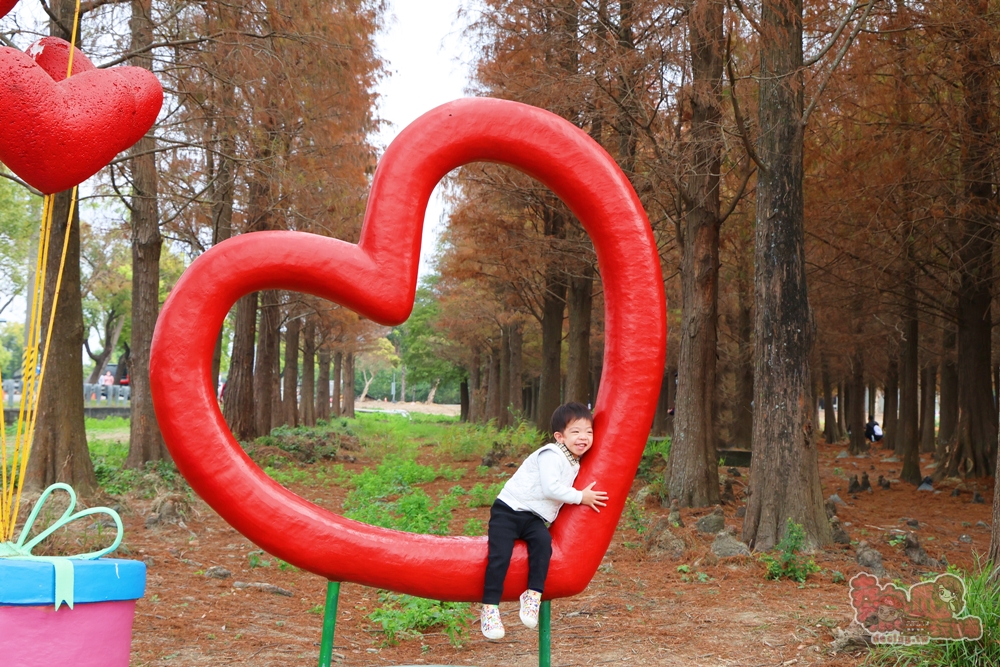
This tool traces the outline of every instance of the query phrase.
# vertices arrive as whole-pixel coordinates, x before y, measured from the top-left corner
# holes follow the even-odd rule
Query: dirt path
[[[733,666],[792,665],[852,666],[861,664],[864,656],[829,653],[835,627],[847,628],[852,618],[847,586],[834,572],[849,578],[858,571],[853,546],[838,546],[815,556],[823,571],[803,583],[764,580],[764,568],[753,558],[719,561],[709,552],[713,537],[697,533],[694,522],[711,509],[681,511],[686,527],[677,531],[688,547],[681,560],[653,559],[641,545],[643,538],[627,526],[619,529],[601,568],[584,594],[552,602],[552,665]],[[144,528],[148,502],[135,500],[126,521],[126,557],[145,558],[150,566],[147,594],[137,605],[132,667],[215,667],[220,664],[271,667],[316,665],[325,583],[317,575],[279,567],[273,557],[259,556],[269,566],[251,568],[248,555],[255,548],[199,500],[184,524]],[[989,519],[990,506],[971,503],[971,488],[952,498],[948,483],[937,493],[925,493],[900,483],[852,498],[847,492],[847,476],[867,470],[872,479],[898,471],[899,464],[878,453],[870,458],[836,458],[842,447],[820,447],[825,497],[836,492],[845,502],[838,512],[851,538],[869,540],[883,555],[888,576],[909,584],[919,579],[919,571],[889,539],[908,517],[919,519],[917,533],[931,556],[966,567],[989,546],[989,530],[975,524]],[[454,649],[442,633],[431,633],[387,647],[367,616],[378,603],[378,591],[349,583],[342,586],[336,638],[336,663],[346,665],[402,665],[437,664],[529,667],[537,664],[537,635],[521,626],[513,602],[501,606],[509,634],[502,642],[486,642],[473,621],[466,645]],[[333,486],[295,484],[293,491],[339,513],[345,491]],[[291,596],[235,588],[235,581],[271,583],[290,592]],[[457,510],[453,526],[460,526],[472,515],[487,520],[487,508]],[[211,566],[224,566],[234,574],[227,580],[205,578],[204,571]],[[726,524],[739,529],[738,504],[725,505]],[[660,507],[647,507],[643,510],[652,522],[667,513]],[[427,490],[433,496],[455,484],[442,480]],[[475,460],[462,484],[473,485]],[[748,472],[744,469],[736,480],[737,496]],[[991,499],[991,489],[981,484],[979,493]],[[360,470],[366,461],[346,465],[347,469]]]

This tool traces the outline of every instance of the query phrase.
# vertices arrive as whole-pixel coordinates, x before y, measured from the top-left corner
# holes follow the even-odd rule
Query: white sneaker
[[[491,605],[483,604],[481,614],[481,627],[482,633],[487,639],[494,640],[498,640],[503,638],[505,634],[505,630],[501,620],[499,609],[498,605]]]
[[[526,590],[520,597],[520,611],[519,615],[522,622],[526,627],[533,629],[537,627],[540,603],[541,599],[541,593],[531,590]]]

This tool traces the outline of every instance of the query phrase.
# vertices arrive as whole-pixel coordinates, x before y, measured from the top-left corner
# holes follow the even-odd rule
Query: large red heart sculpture
[[[134,145],[153,126],[162,104],[164,92],[152,72],[136,67],[120,67],[98,71],[84,58],[79,69],[75,62],[82,54],[74,55],[74,76],[66,78],[68,45],[62,54],[51,44],[36,51],[37,63],[30,55],[11,48],[0,48],[0,154],[1,161],[28,184],[47,194],[69,189],[98,172],[120,152]],[[61,57],[62,71],[56,66]]]
[[[584,132],[552,113],[513,102],[490,99],[465,99],[436,108],[408,126],[388,148],[375,174],[359,244],[298,232],[263,232],[242,235],[221,243],[193,262],[175,287],[159,317],[152,346],[150,369],[154,405],[162,433],[179,469],[197,493],[231,525],[269,553],[331,580],[348,581],[434,599],[477,601],[482,596],[487,553],[486,538],[440,537],[391,531],[355,522],[320,508],[277,484],[249,459],[232,436],[220,412],[210,377],[214,343],[228,311],[241,296],[257,290],[278,289],[309,293],[340,304],[387,326],[404,322],[413,307],[424,212],[433,188],[451,169],[476,161],[503,163],[518,168],[551,188],[575,212],[594,242],[603,282],[606,326],[604,369],[595,411],[595,445],[582,461],[578,487],[596,480],[611,498],[601,514],[583,506],[565,506],[552,526],[553,555],[545,590],[546,597],[565,597],[582,591],[595,573],[612,538],[645,445],[660,388],[666,344],[665,298],[656,244],[640,202],[615,161]],[[513,599],[526,588],[527,564],[525,547],[518,544],[506,584],[504,599]]]

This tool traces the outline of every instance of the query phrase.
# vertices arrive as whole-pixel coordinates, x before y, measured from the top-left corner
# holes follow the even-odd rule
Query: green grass
[[[483,424],[456,423],[442,438],[440,449],[442,454],[457,461],[469,461],[481,458],[491,451],[495,451],[513,459],[520,458],[544,444],[548,437],[528,422],[520,422],[516,427],[508,429],[497,429],[493,421]]]
[[[393,645],[401,639],[419,637],[422,631],[438,628],[447,635],[452,646],[459,647],[465,642],[467,627],[473,616],[470,603],[444,602],[382,591],[378,594],[381,606],[367,616],[370,620],[380,625],[386,644]]]
[[[874,647],[864,664],[870,667],[936,667],[942,665],[953,667],[1000,667],[1000,582],[992,585],[988,580],[992,568],[990,562],[977,558],[977,564],[972,571],[964,572],[953,566],[948,567],[948,571],[963,578],[966,586],[966,616],[977,616],[982,620],[983,636],[979,641],[933,641],[929,644],[905,646],[894,645]]]
[[[103,419],[85,418],[85,428],[88,434],[111,431],[128,430],[130,427],[130,419],[125,417],[117,417],[111,416]]]
[[[471,508],[482,507],[490,507],[500,492],[504,484],[502,481],[491,485],[485,486],[480,482],[475,485],[468,491],[469,499],[466,505]]]
[[[453,511],[460,503],[459,497],[467,493],[459,486],[454,487],[440,497],[436,503],[425,491],[415,485],[429,483],[441,478],[456,482],[464,474],[463,470],[441,466],[436,468],[419,464],[412,460],[392,455],[387,457],[379,465],[351,475],[347,482],[351,490],[344,502],[345,516],[372,525],[409,532],[443,535],[448,534]]]
[[[152,498],[164,491],[179,491],[187,489],[187,485],[172,462],[163,461],[149,462],[141,469],[133,469],[125,468],[125,462],[128,452],[128,443],[114,440],[103,440],[88,437],[88,445],[98,483],[109,495],[117,496],[132,492],[144,498]]]

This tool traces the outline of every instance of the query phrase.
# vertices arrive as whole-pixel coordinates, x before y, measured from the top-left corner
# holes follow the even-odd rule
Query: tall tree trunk
[[[306,320],[302,333],[303,345],[302,379],[301,394],[301,424],[311,427],[316,425],[315,406],[315,319],[310,315]]]
[[[282,399],[281,338],[281,318],[280,305],[276,308],[278,313],[276,317],[277,326],[274,332],[274,348],[272,356],[271,393],[271,422],[269,431],[284,424],[284,405]],[[280,296],[278,302],[280,304]]]
[[[994,407],[1000,414],[1000,364],[994,365],[993,374],[994,400]]]
[[[406,366],[401,364],[400,367],[400,399],[402,402],[406,402]]]
[[[471,359],[469,367],[470,402],[469,417],[470,421],[475,423],[483,421],[483,417],[485,410],[481,386],[481,354],[478,348],[474,347],[471,352]]]
[[[255,429],[257,437],[269,434],[272,427],[275,386],[275,365],[278,359],[280,318],[278,293],[272,289],[260,292],[260,317],[257,340],[256,362],[254,372]]]
[[[486,419],[499,423],[501,407],[500,398],[500,351],[495,348],[490,352],[487,383],[486,404]]]
[[[902,343],[901,360],[902,364],[901,375],[899,426],[895,450],[896,456],[903,461],[901,479],[912,484],[920,484],[922,478],[919,466],[918,417],[918,346],[919,324],[917,318],[912,287],[908,287],[906,296],[909,306],[904,310],[903,325],[904,338]]]
[[[885,402],[883,430],[883,449],[895,449],[895,443],[898,438],[899,410],[899,379],[898,354],[892,353],[889,358],[885,386]]]
[[[298,367],[299,345],[301,322],[299,318],[291,317],[286,325],[285,342],[284,369],[282,373],[283,386],[282,399],[284,410],[284,423],[294,427],[299,424],[298,403]]]
[[[753,350],[753,314],[752,267],[740,267],[740,273],[736,283],[739,296],[737,325],[738,345],[738,360],[736,372],[736,395],[734,401],[734,420],[733,443],[737,448],[750,449],[752,445],[753,427],[754,367]]]
[[[441,378],[436,378],[433,382],[429,391],[428,396],[425,402],[427,404],[433,404],[437,391],[441,381]]]
[[[39,398],[34,436],[23,488],[39,491],[56,482],[68,483],[81,495],[88,496],[97,490],[97,482],[87,444],[84,422],[83,371],[81,357],[84,335],[83,315],[81,294],[79,208],[75,206],[70,220],[71,191],[54,194],[51,235],[42,302],[43,326],[53,327],[41,394]],[[61,255],[66,237],[67,225],[70,225],[65,264],[54,319],[49,318],[55,293]],[[72,19],[74,5],[63,2],[61,16]],[[46,332],[42,331],[39,355],[42,354]]]
[[[342,397],[343,377],[343,353],[338,351],[334,353],[333,372],[333,386],[332,405],[333,415],[338,417],[344,414],[342,406],[343,401]]]
[[[717,320],[720,208],[719,184],[722,152],[721,113],[724,39],[723,28],[724,3],[719,0],[696,0],[689,15],[689,39],[692,62],[693,84],[691,95],[691,163],[687,186],[689,201],[680,228],[682,309],[674,438],[664,475],[668,497],[686,507],[699,507],[718,504],[720,497],[716,443]]]
[[[510,357],[509,390],[511,414],[518,419],[523,419],[523,381],[522,377],[523,369],[523,325],[521,321],[516,321],[510,325],[509,338]]]
[[[259,293],[255,292],[243,297],[237,301],[234,322],[233,347],[229,371],[223,394],[223,412],[230,429],[238,440],[250,440],[256,437],[256,413],[254,397],[253,372],[255,357],[256,319]]]
[[[552,259],[544,277],[545,291],[543,302],[541,326],[542,332],[541,365],[541,379],[537,407],[537,426],[540,431],[547,432],[550,427],[551,416],[561,402],[561,358],[563,326],[567,287],[565,275]],[[565,221],[563,212],[549,207],[546,217],[546,236],[553,238],[565,238]]]
[[[89,346],[85,339],[84,343],[90,357],[95,363],[94,369],[87,380],[87,384],[97,384],[111,356],[118,343],[119,338],[125,322],[124,314],[118,314],[113,318],[109,317],[105,324],[105,331],[103,347],[100,353],[96,355],[90,354]]]
[[[930,363],[921,370],[921,392],[920,399],[921,403],[920,424],[920,453],[926,453],[935,452],[935,429],[937,382],[936,366]]]
[[[567,300],[568,322],[567,345],[567,373],[565,402],[575,401],[586,405],[591,403],[590,388],[590,345],[592,298],[594,270],[592,265],[585,263],[580,274],[569,277]]]
[[[222,127],[217,139],[218,157],[212,151],[208,151],[214,167],[217,161],[218,165],[213,176],[212,196],[213,200],[212,211],[213,246],[231,238],[233,230],[232,224],[235,192],[235,167],[234,163],[235,145],[232,115],[224,112],[221,119]],[[213,386],[218,387],[222,354],[222,331],[220,331],[213,356],[212,369]],[[222,94],[221,106],[225,109],[232,109],[234,92],[232,83],[224,81],[219,84]]]
[[[355,418],[355,356],[353,352],[348,352],[344,354],[343,367],[343,416],[351,419]]]
[[[510,425],[510,412],[509,408],[510,398],[510,346],[509,325],[502,325],[501,330],[501,341],[499,353],[499,376],[497,389],[499,406],[497,417],[497,427],[504,428]]]
[[[148,134],[133,147],[130,162],[133,193],[129,207],[132,231],[132,305],[130,383],[130,445],[125,464],[127,468],[141,468],[146,462],[169,458],[155,415],[149,383],[149,357],[152,338],[159,310],[159,263],[162,241],[159,229],[158,198],[158,181],[154,151],[157,142]],[[131,0],[131,50],[146,50],[152,42],[151,0]],[[133,57],[133,65],[152,70],[152,51]]]
[[[958,333],[957,349],[959,388],[958,442],[949,462],[947,474],[985,477],[993,473],[998,441],[997,411],[992,399],[991,354],[994,243],[997,225],[993,155],[994,135],[991,127],[993,60],[990,37],[987,31],[989,6],[985,0],[958,4],[966,14],[958,50],[960,57],[964,95],[964,115],[961,134],[962,143],[961,168],[965,189],[962,240],[959,252]]]
[[[330,384],[330,376],[331,354],[328,347],[324,346],[320,348],[318,356],[318,373],[316,397],[316,419],[329,422],[330,418],[330,403],[331,399]]]
[[[991,538],[987,561],[992,563],[994,568],[991,579],[994,586],[1000,585],[1000,483],[996,483],[996,480],[1000,480],[1000,456],[998,456],[994,473],[994,493],[992,511],[991,534]]]
[[[944,459],[945,446],[951,442],[956,432],[958,417],[958,376],[955,355],[957,340],[956,331],[949,325],[945,332],[943,341],[944,351],[941,361],[940,402],[940,417],[937,444],[936,460],[940,461]]]
[[[372,383],[375,379],[376,373],[372,372],[371,376],[368,376],[366,370],[362,369],[363,388],[358,400],[364,402],[368,397],[368,392]]]
[[[462,380],[460,383],[460,422],[467,423],[470,421],[470,399],[469,384],[467,380]]]
[[[651,435],[660,437],[667,435],[667,422],[672,405],[673,395],[672,390],[674,383],[674,376],[672,370],[664,369],[658,401],[651,431]]]
[[[128,343],[123,341],[122,344],[124,349],[122,354],[118,357],[116,369],[114,376],[114,384],[120,385],[122,380],[127,376],[127,367],[130,356],[130,347]]]
[[[762,28],[757,153],[765,167],[758,173],[755,257],[755,288],[756,296],[755,339],[754,450],[750,478],[751,493],[743,525],[743,539],[757,551],[771,550],[784,535],[788,519],[803,526],[807,545],[814,547],[831,543],[832,531],[824,510],[816,447],[808,411],[809,365],[812,337],[804,252],[803,203],[803,113],[802,0],[762,0],[760,22]]]
[[[822,387],[824,399],[824,436],[827,444],[834,444],[840,440],[840,435],[836,417],[833,405],[833,396],[832,387],[830,379],[828,359],[825,354],[821,354],[821,373]]]
[[[851,360],[852,372],[852,380],[849,391],[848,416],[851,429],[851,434],[849,448],[850,453],[855,456],[867,450],[867,444],[865,438],[866,417],[865,412],[867,406],[864,398],[865,394],[864,371],[864,354],[860,346],[856,346]]]
[[[837,426],[839,431],[840,439],[847,437],[847,395],[845,383],[841,381],[837,387],[838,391],[837,398]]]

